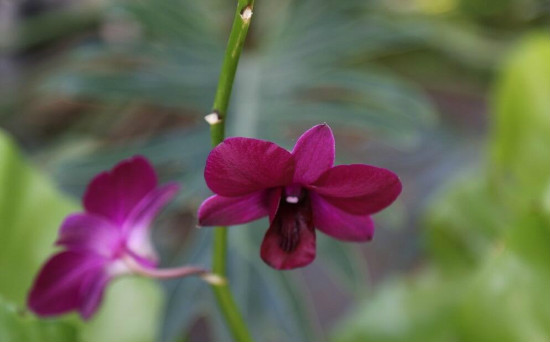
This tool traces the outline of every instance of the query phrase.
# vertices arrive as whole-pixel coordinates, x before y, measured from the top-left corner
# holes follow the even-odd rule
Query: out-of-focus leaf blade
[[[88,323],[82,326],[82,341],[99,341],[144,342],[155,341],[160,324],[161,309],[163,301],[163,296],[158,284],[149,279],[134,277],[129,277],[116,280],[107,288],[105,299],[97,315]]]
[[[364,299],[357,307],[335,330],[333,341],[409,341],[413,340],[432,341],[453,341],[456,334],[454,323],[454,308],[460,299],[460,289],[461,281],[442,278],[435,270],[426,270],[413,279],[395,279],[385,282],[375,294]]]
[[[550,157],[547,150],[550,125],[550,104],[548,95],[550,84],[550,69],[547,62],[550,56],[550,46],[539,36],[530,36],[512,54],[497,85],[494,113],[497,123],[493,131],[491,146],[492,158],[487,170],[471,170],[437,197],[427,219],[429,240],[432,252],[434,281],[426,291],[418,291],[425,278],[425,271],[401,279],[395,284],[383,283],[373,297],[367,299],[336,331],[337,340],[388,341],[420,340],[425,341],[515,341],[525,339],[531,341],[546,341],[550,335],[550,306],[542,304],[550,302],[550,216],[547,209]]]
[[[40,266],[54,250],[53,246],[59,225],[66,214],[77,209],[76,205],[67,198],[58,193],[47,179],[35,171],[24,162],[10,138],[0,131],[0,235],[2,235],[0,253],[0,292],[5,299],[10,301],[21,307],[25,305],[27,292],[30,288],[33,279]]]
[[[542,206],[542,197],[550,182],[550,153],[548,153],[548,138],[550,134],[550,99],[548,95],[550,91],[550,47],[546,33],[526,37],[521,44],[509,57],[504,65],[504,71],[498,81],[494,98],[494,114],[495,122],[492,133],[491,154],[494,165],[492,171],[492,181],[500,194],[505,194],[515,206],[525,205],[530,206],[537,202]],[[518,196],[514,193],[506,191],[512,184],[522,188],[523,196]],[[506,183],[508,188],[499,188],[497,183]]]
[[[38,341],[45,342],[75,342],[79,341],[78,331],[75,325],[65,320],[56,320],[52,319],[46,320],[40,320],[17,311],[16,307],[10,304],[0,297],[0,341],[7,342],[34,342]]]
[[[428,228],[425,234],[433,260],[441,266],[444,271],[449,272],[460,270],[469,269],[476,266],[493,240],[510,227],[511,223],[507,213],[503,213],[500,205],[496,203],[492,195],[483,181],[478,179],[480,170],[469,170],[469,176],[463,177],[447,187],[438,198],[430,207],[424,223]]]
[[[489,255],[487,259],[478,272],[473,275],[471,283],[467,287],[467,292],[463,300],[459,305],[459,314],[458,321],[461,333],[461,340],[468,341],[516,341],[524,339],[535,342],[545,342],[550,334],[550,307],[542,303],[550,303],[550,277],[548,272],[542,273],[507,250],[503,251],[501,246],[497,246],[496,250],[491,251],[493,255]]]

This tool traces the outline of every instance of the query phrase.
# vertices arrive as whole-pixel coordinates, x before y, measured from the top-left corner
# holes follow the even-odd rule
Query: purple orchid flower
[[[84,319],[90,318],[96,311],[101,301],[105,287],[113,278],[125,274],[135,273],[156,278],[166,278],[196,274],[203,276],[214,283],[220,279],[200,268],[187,266],[178,269],[164,270],[156,270],[157,258],[150,239],[149,226],[160,209],[175,196],[179,186],[173,183],[159,186],[156,174],[150,163],[143,157],[137,156],[119,163],[110,171],[100,173],[89,184],[83,199],[84,212],[69,215],[61,225],[57,244],[65,249],[51,257],[42,268],[35,281],[28,298],[28,306],[37,314],[43,316],[57,315],[77,309]]]
[[[360,164],[333,166],[335,155],[335,144],[332,132],[328,125],[322,124],[309,129],[298,140],[292,153],[271,142],[256,139],[237,137],[227,139],[212,150],[207,160],[204,174],[207,185],[215,194],[203,202],[198,211],[199,225],[206,226],[243,224],[269,215],[270,225],[264,237],[261,249],[261,258],[274,269],[292,269],[305,266],[314,261],[316,250],[315,228],[334,238],[347,241],[367,241],[372,239],[374,231],[371,215],[389,206],[401,192],[402,186],[398,177],[392,171],[368,165]]]

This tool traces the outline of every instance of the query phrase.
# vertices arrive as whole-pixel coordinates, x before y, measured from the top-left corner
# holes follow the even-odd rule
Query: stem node
[[[252,7],[249,5],[242,10],[240,14],[241,18],[245,23],[249,22],[253,14]]]
[[[222,122],[222,118],[220,117],[219,113],[215,112],[212,112],[204,117],[205,121],[210,125],[213,125],[218,124]]]

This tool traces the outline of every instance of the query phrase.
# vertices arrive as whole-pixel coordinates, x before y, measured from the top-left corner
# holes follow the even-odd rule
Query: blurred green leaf
[[[548,199],[550,158],[547,147],[550,134],[550,63],[550,47],[546,37],[534,35],[525,39],[511,55],[497,84],[494,112],[496,122],[491,141],[492,153],[488,171],[480,167],[468,171],[441,191],[435,198],[425,221],[432,262],[418,273],[382,284],[372,297],[368,297],[336,330],[336,340],[355,341],[457,341],[510,342],[523,340],[545,342],[550,335],[550,291],[550,214],[545,205]]]
[[[514,221],[510,228],[506,233],[504,237],[505,244],[522,259],[522,261],[530,266],[537,272],[550,276],[550,269],[549,265],[550,255],[550,214],[544,212],[539,208],[523,213]]]
[[[462,341],[507,342],[523,341],[546,342],[550,334],[550,306],[546,304],[550,302],[550,273],[540,272],[529,263],[523,261],[504,247],[497,245],[495,249],[489,251],[489,255],[484,263],[472,277],[472,281],[468,284],[465,296],[459,306],[459,314],[460,336]]]
[[[57,229],[63,218],[67,213],[77,210],[77,206],[67,198],[57,192],[47,179],[35,171],[22,159],[10,138],[0,131],[0,236],[2,236],[0,252],[0,292],[5,299],[10,301],[21,307],[25,306],[27,293],[40,266],[54,250],[53,246],[57,233]]]
[[[528,35],[507,59],[502,74],[497,83],[493,109],[494,124],[492,132],[491,151],[493,172],[491,175],[494,186],[499,188],[501,194],[505,194],[515,206],[526,205],[531,207],[542,203],[542,196],[550,184],[550,153],[548,153],[548,138],[550,134],[550,70],[550,47],[546,33]],[[512,187],[522,188],[522,196],[518,196],[515,192],[506,191]],[[502,188],[498,187],[501,183],[506,183],[508,187]]]
[[[506,250],[503,244],[497,245],[488,251],[482,266],[452,277],[435,269],[426,269],[408,279],[400,278],[385,282],[374,296],[366,298],[336,329],[334,335],[336,341],[499,341],[509,342],[523,340],[545,342],[550,333],[550,327],[547,323],[550,318],[550,307],[540,303],[549,303],[550,274],[534,268],[510,251]]]
[[[40,320],[20,312],[18,312],[17,308],[5,301],[0,296],[0,341],[5,342],[76,342],[80,340],[77,332],[77,328],[66,320]]]
[[[430,246],[437,260],[441,260],[448,270],[454,262],[470,267],[475,260],[480,260],[494,239],[507,236],[508,243],[525,254],[529,254],[532,262],[548,264],[550,249],[547,244],[550,240],[549,213],[544,211],[544,205],[550,184],[550,154],[547,147],[550,134],[550,65],[550,47],[546,36],[534,34],[526,38],[511,54],[496,85],[493,113],[495,122],[490,140],[491,156],[488,173],[481,169],[470,171],[467,176],[442,190],[441,196],[430,208],[427,221]],[[539,261],[534,260],[536,254]]]
[[[434,270],[428,269],[410,279],[403,279],[397,278],[385,282],[375,296],[367,296],[349,316],[338,325],[334,331],[334,341],[435,341],[456,341],[455,318],[455,308],[460,299],[461,294],[460,289],[463,282],[460,278],[443,278]]]
[[[446,186],[432,203],[423,222],[428,230],[424,233],[433,261],[437,263],[444,272],[462,271],[476,266],[494,239],[502,234],[511,224],[507,214],[502,212],[502,207],[489,191],[483,177],[479,170],[469,170],[466,175]]]
[[[144,342],[156,340],[160,322],[163,299],[162,292],[158,285],[153,280],[137,277],[125,277],[114,281],[107,289],[105,299],[97,315],[88,323],[82,325],[82,341]]]

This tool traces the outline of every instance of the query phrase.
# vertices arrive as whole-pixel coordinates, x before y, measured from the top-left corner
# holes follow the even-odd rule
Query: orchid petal
[[[36,313],[42,316],[49,316],[61,314],[74,310],[80,310],[84,317],[90,317],[97,307],[101,298],[97,293],[102,291],[108,281],[104,280],[108,275],[105,270],[108,260],[95,254],[83,252],[65,251],[52,256],[43,267],[38,275],[30,292],[27,305]],[[95,296],[83,296],[83,286],[90,281],[98,281],[94,287]]]
[[[295,163],[296,167],[294,177],[294,183],[309,184],[316,180],[327,170],[333,166],[335,155],[335,143],[333,134],[329,126],[325,124],[315,126],[304,133],[298,140],[292,152],[295,158]]]
[[[322,195],[329,197],[345,198],[360,197],[371,197],[373,200],[378,197],[385,197],[387,192],[391,194],[389,197],[397,197],[401,190],[401,183],[398,177],[392,172],[386,169],[362,164],[354,164],[350,165],[340,165],[332,167],[328,170],[313,184],[309,188]]]
[[[296,268],[306,266],[314,260],[316,251],[316,245],[315,232],[311,216],[311,209],[308,203],[290,204],[281,201],[277,213],[265,235],[261,247],[261,258],[269,265],[274,268],[283,270]]]
[[[269,219],[270,223],[273,221],[279,208],[281,197],[283,192],[283,188],[277,187],[279,188],[274,188],[269,191],[268,198]]]
[[[83,319],[90,319],[97,310],[103,298],[104,291],[111,278],[110,275],[105,272],[101,272],[97,274],[91,273],[85,276],[80,287],[79,296],[80,302],[78,310]]]
[[[291,153],[273,143],[256,139],[235,137],[227,139],[212,150],[207,160],[204,174],[207,185],[216,194],[227,197],[243,196],[258,191],[291,183],[294,171],[294,160]]]
[[[179,188],[178,184],[170,183],[154,189],[139,202],[130,213],[124,223],[123,230],[126,237],[126,245],[135,255],[145,259],[141,264],[156,265],[158,258],[151,241],[150,224],[163,206],[175,196]]]
[[[116,165],[111,171],[106,171],[101,173],[94,178],[88,186],[83,199],[83,204],[87,212],[99,215],[108,218],[116,224],[121,225],[132,210],[146,195],[156,187],[157,183],[157,179],[156,174],[152,166],[144,157],[137,156],[132,158],[125,160]]]
[[[353,215],[336,207],[317,194],[311,193],[310,195],[313,214],[313,220],[315,227],[324,233],[334,238],[346,241],[367,241],[372,239],[374,232],[374,225],[372,219],[367,215]]]
[[[110,222],[99,216],[85,213],[76,213],[68,216],[62,224],[59,233],[59,238],[55,244],[63,246],[70,250],[75,250],[90,251],[106,257],[111,257],[118,251],[122,238],[120,230]]]
[[[204,226],[223,226],[243,224],[260,218],[268,215],[268,208],[269,190],[263,190],[250,194],[237,197],[225,197],[217,195],[211,196],[202,203],[198,211],[199,225]]]
[[[343,198],[324,196],[321,195],[323,199],[339,209],[351,214],[358,215],[372,215],[382,210],[392,204],[401,192],[401,186],[394,186],[385,191],[380,191],[366,196],[349,198]]]
[[[133,230],[141,228],[147,228],[161,209],[171,200],[172,200],[180,188],[176,183],[169,183],[154,189],[150,192],[132,209],[127,218],[124,225],[124,230]]]
[[[261,247],[261,257],[263,261],[273,268],[280,270],[285,270],[303,267],[308,265],[315,259],[316,251],[315,229],[305,229],[300,232],[300,243],[293,251],[289,252],[284,251],[280,246],[281,240],[280,234],[272,224],[265,235]]]

